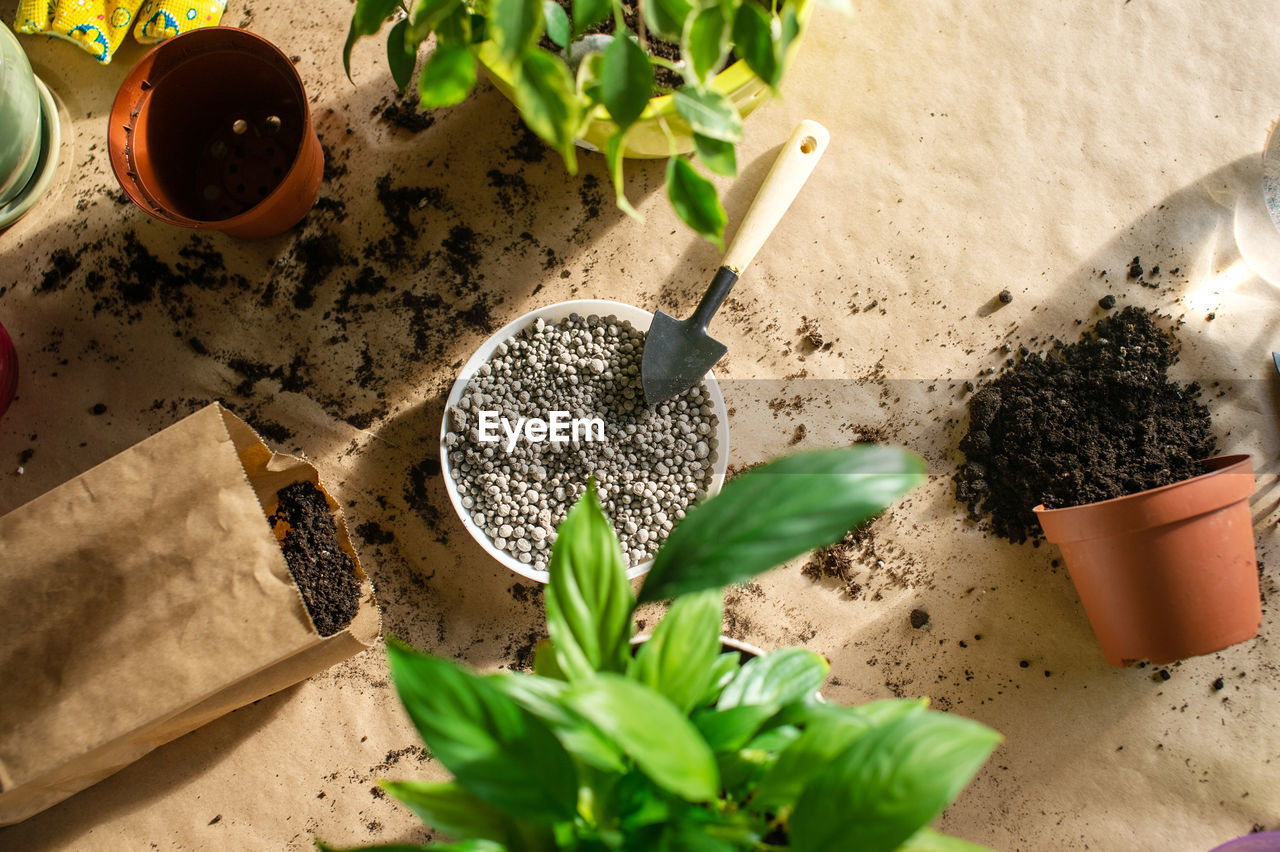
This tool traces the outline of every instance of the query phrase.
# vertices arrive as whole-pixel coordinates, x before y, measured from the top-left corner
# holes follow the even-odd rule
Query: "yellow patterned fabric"
[[[13,29],[20,33],[48,35],[65,39],[79,45],[101,63],[108,64],[132,26],[135,39],[144,44],[155,43],[186,31],[219,24],[227,0],[20,0]]]
[[[189,30],[218,24],[225,9],[226,0],[145,0],[141,7],[133,33],[138,41],[145,44],[155,43]]]

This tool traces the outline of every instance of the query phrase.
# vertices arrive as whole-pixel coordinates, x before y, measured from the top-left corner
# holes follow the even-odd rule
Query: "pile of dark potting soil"
[[[1172,334],[1159,326],[1154,313],[1131,307],[1103,319],[1076,344],[1057,343],[1047,354],[1031,353],[980,386],[969,400],[970,426],[959,447],[966,457],[955,478],[957,500],[967,505],[972,519],[988,515],[993,532],[1016,543],[1042,537],[1032,509],[1038,504],[1058,508],[1113,498],[1186,479],[1203,472],[1198,462],[1215,454],[1209,410],[1198,401],[1199,385],[1180,385],[1168,379],[1167,370],[1177,359],[1177,344]]]
[[[281,545],[290,572],[300,592],[307,612],[320,636],[328,636],[345,629],[356,615],[359,605],[359,585],[354,559],[338,546],[336,527],[323,493],[311,482],[296,482],[278,491],[279,506],[271,520],[275,522],[283,521],[288,527]]]

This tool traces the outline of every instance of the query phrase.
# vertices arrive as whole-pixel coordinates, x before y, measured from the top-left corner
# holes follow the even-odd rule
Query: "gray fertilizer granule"
[[[540,319],[501,345],[469,381],[457,405],[450,408],[445,447],[463,508],[496,547],[532,568],[545,570],[556,528],[594,475],[603,507],[613,523],[630,566],[650,559],[691,504],[708,490],[717,453],[716,416],[704,383],[650,409],[644,402],[640,368],[645,334],[615,317],[573,315],[552,325]]]

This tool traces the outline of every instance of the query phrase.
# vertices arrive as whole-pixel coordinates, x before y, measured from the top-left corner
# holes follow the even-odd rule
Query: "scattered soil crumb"
[[[816,321],[806,316],[802,318],[802,324],[799,331],[806,346],[812,350],[822,349],[824,347],[825,339]]]
[[[374,111],[384,121],[396,127],[414,134],[427,130],[436,122],[436,116],[431,112],[422,110],[419,104],[411,97],[398,97],[390,102],[384,101]]]
[[[932,581],[928,573],[916,564],[915,560],[899,546],[889,541],[878,540],[876,534],[880,515],[851,530],[841,541],[815,552],[801,570],[802,575],[814,581],[836,586],[845,597],[878,600],[889,589],[900,590],[932,587]]]

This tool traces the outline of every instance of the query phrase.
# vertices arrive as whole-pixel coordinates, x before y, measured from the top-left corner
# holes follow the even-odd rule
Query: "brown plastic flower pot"
[[[316,203],[325,159],[312,123],[303,83],[287,56],[267,40],[248,31],[227,27],[211,27],[191,31],[163,42],[140,61],[124,80],[111,109],[107,141],[112,167],[128,198],[155,218],[182,227],[217,230],[236,237],[255,239],[279,234],[299,222]]]
[[[1216,651],[1254,637],[1261,623],[1261,603],[1254,537],[1248,501],[1256,485],[1249,455],[1215,457],[1203,463],[1208,472],[1181,482],[1127,496],[1074,507],[1050,510],[1038,505],[1034,510],[1048,539],[1058,545],[1108,664],[1119,667],[1144,659],[1161,664]]]

